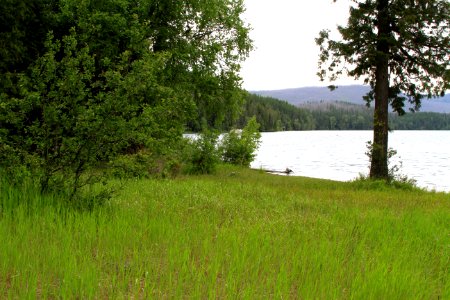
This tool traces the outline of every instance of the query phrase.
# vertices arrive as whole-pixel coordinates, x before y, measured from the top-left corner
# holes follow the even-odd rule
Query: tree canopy
[[[450,87],[450,34],[450,3],[446,0],[367,0],[361,1],[353,0],[354,4],[350,9],[350,14],[347,25],[337,27],[342,39],[338,41],[331,39],[327,30],[322,31],[315,42],[320,46],[319,69],[318,75],[322,80],[328,77],[331,81],[343,74],[357,78],[363,78],[366,84],[370,84],[372,91],[365,97],[368,102],[375,101],[374,127],[374,137],[370,174],[372,178],[388,178],[387,160],[388,134],[388,109],[389,103],[398,114],[404,114],[405,100],[414,104],[413,110],[419,110],[422,98],[443,95]]]
[[[250,28],[239,18],[244,10],[242,0],[190,0],[186,1],[132,0],[6,0],[1,4],[0,25],[0,67],[2,74],[0,82],[0,163],[2,168],[17,174],[17,166],[23,167],[22,171],[39,176],[42,190],[69,182],[74,193],[82,185],[88,183],[92,176],[82,176],[88,171],[131,148],[145,146],[157,152],[158,144],[170,149],[171,142],[180,137],[185,123],[203,119],[206,124],[219,125],[227,115],[236,115],[243,100],[238,72],[242,61],[252,48],[248,33]]]

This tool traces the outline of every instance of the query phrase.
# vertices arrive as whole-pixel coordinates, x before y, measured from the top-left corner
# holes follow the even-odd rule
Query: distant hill
[[[256,91],[250,91],[252,93],[263,96],[271,97],[285,101],[296,106],[300,106],[305,103],[324,102],[334,102],[339,101],[361,105],[365,105],[365,102],[362,97],[367,94],[370,88],[368,86],[360,85],[350,85],[348,86],[339,86],[336,90],[331,91],[326,87],[308,87],[278,90]],[[450,94],[446,94],[443,98],[424,99],[422,102],[421,112],[431,112],[450,113]]]
[[[247,122],[249,118],[255,116],[260,126],[260,130],[265,132],[272,131],[313,130],[368,130],[373,129],[373,109],[363,105],[340,101],[316,102],[310,102],[296,106],[290,104],[285,101],[265,96],[261,96],[249,93],[245,102],[243,109],[242,114],[236,123],[224,130],[229,130],[234,127],[243,128]],[[419,112],[414,114],[410,113],[400,117],[392,112],[389,117],[389,127],[393,130],[450,130],[450,114],[446,114],[431,112]]]

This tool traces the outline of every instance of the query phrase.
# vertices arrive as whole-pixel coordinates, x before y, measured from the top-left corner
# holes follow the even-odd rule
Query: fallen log
[[[261,169],[254,169],[257,170],[263,171],[269,173],[281,174],[285,174],[290,175],[291,173],[295,173],[289,168],[287,168],[283,171],[275,170],[264,169],[260,168]]]

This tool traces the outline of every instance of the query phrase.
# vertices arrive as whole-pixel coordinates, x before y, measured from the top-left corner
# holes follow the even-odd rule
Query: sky
[[[314,86],[325,86],[331,84],[328,82],[321,82],[317,74],[317,66],[319,49],[314,40],[322,29],[336,30],[337,25],[345,25],[349,14],[350,0],[340,0],[335,3],[331,0],[244,0],[246,11],[243,15],[243,20],[253,28],[250,35],[254,43],[255,49],[242,65],[241,75],[243,79],[243,88],[250,91],[261,90],[268,90]],[[334,83],[343,85],[348,84],[359,84],[352,78],[344,78]]]

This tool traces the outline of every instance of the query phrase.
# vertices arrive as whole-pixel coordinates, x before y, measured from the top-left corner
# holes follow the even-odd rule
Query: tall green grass
[[[36,194],[31,186],[18,190],[2,182],[1,195],[2,211],[0,218],[0,298],[20,299],[25,298],[225,298],[264,299],[268,298],[373,299],[450,299],[450,269],[450,194],[425,192],[418,190],[397,190],[387,187],[369,188],[353,183],[344,183],[306,178],[274,176],[248,170],[222,167],[216,175],[189,177],[167,180],[133,180],[110,183],[123,186],[122,192],[112,199],[111,204],[88,211],[61,208],[59,198]],[[12,205],[17,202],[34,204]]]

